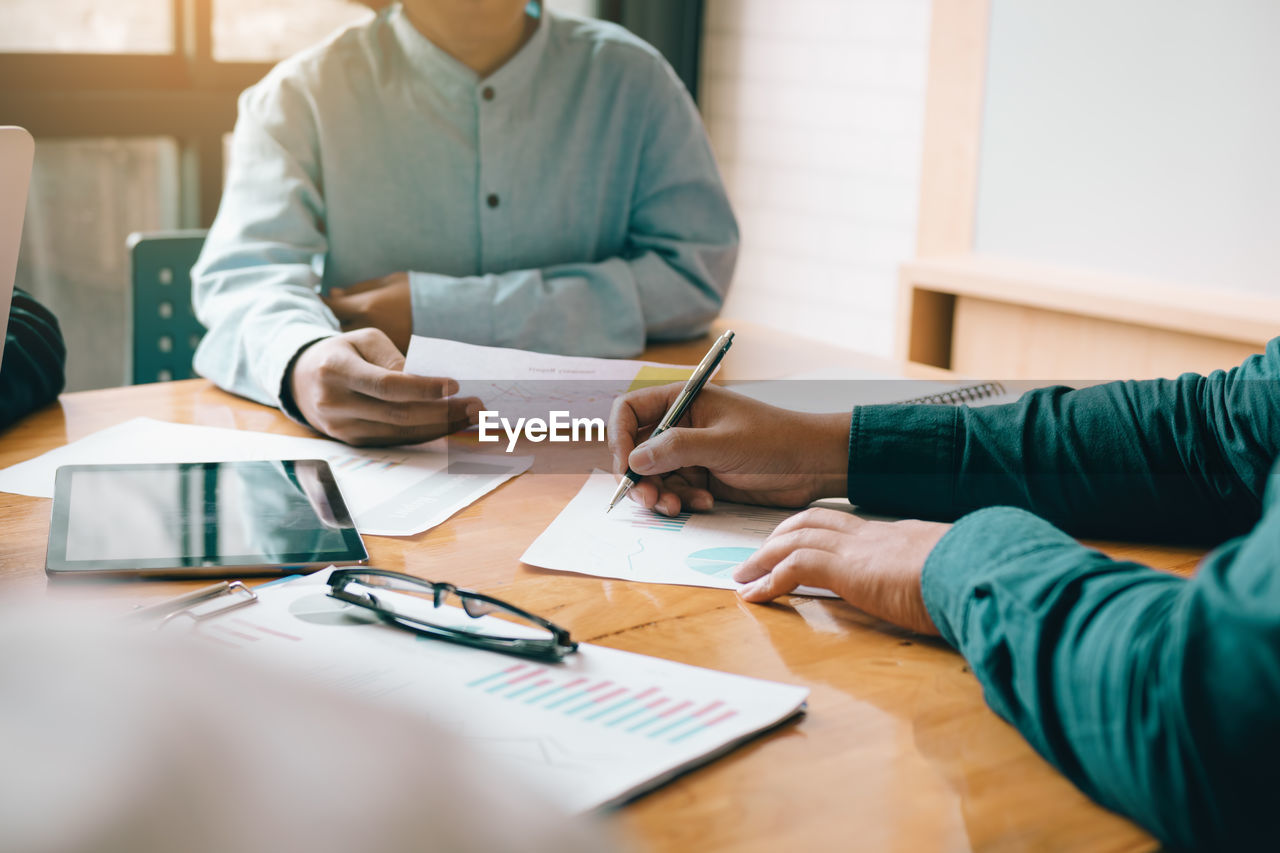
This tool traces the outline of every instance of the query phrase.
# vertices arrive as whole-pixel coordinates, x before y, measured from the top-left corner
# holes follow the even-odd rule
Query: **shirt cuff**
[[[875,512],[929,519],[949,519],[954,517],[956,504],[954,490],[958,461],[959,408],[954,406],[875,405],[854,408],[851,421],[848,478],[848,497],[851,503]]]
[[[1037,551],[1061,545],[1076,545],[1075,540],[1038,516],[1020,509],[1002,506],[982,509],[964,516],[940,539],[927,558],[922,572],[921,587],[926,610],[944,639],[963,653],[972,603],[989,596],[989,588],[1003,571],[1022,562]]]
[[[419,336],[448,339],[471,344],[491,346],[497,344],[493,307],[494,285],[491,276],[458,278],[431,273],[409,272],[413,333]]]
[[[257,369],[258,385],[273,395],[272,404],[280,408],[288,416],[303,423],[295,408],[292,412],[285,408],[284,401],[286,397],[284,383],[290,379],[294,361],[306,347],[322,339],[335,336],[340,333],[331,328],[323,326],[301,325],[289,325],[277,331],[271,343],[264,352]]]

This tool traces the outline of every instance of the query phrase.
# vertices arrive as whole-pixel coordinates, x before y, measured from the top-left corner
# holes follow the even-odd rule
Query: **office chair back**
[[[195,350],[205,330],[195,317],[192,305],[190,272],[202,248],[207,233],[204,229],[130,234],[127,244],[131,260],[133,341],[132,346],[132,384],[138,384],[191,378],[195,376],[192,363]]]

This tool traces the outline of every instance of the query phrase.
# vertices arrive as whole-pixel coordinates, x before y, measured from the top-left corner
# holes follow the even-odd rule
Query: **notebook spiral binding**
[[[1000,382],[987,382],[952,390],[923,396],[902,401],[906,405],[961,405],[971,402],[1001,395],[1007,391]]]

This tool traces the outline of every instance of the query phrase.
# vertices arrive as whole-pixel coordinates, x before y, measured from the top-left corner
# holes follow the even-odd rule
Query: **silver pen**
[[[649,438],[654,438],[679,422],[727,352],[734,338],[734,332],[730,329],[720,336],[699,364]],[[628,467],[609,504],[607,512],[612,510],[642,477]]]

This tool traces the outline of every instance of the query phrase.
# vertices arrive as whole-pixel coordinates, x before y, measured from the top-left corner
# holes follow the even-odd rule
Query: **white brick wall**
[[[549,8],[559,12],[588,17],[592,17],[598,14],[598,0],[543,0],[544,4]]]
[[[765,323],[795,333],[846,344],[865,352],[890,355],[896,324],[896,266],[913,253],[917,208],[930,0],[707,0],[700,86],[702,111],[742,227],[743,249],[725,316]]]

